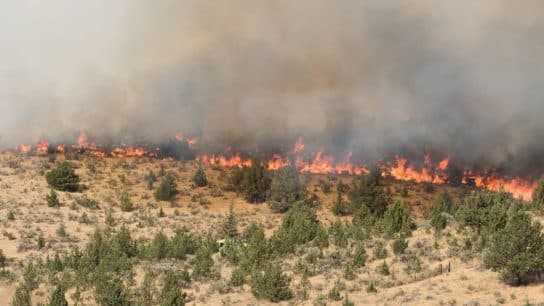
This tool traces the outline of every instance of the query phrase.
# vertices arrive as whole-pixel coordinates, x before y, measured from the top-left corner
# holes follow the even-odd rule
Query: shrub
[[[151,169],[148,174],[148,175],[145,176],[145,179],[147,186],[148,189],[151,190],[153,189],[153,186],[157,179],[156,175],[155,174]]]
[[[304,195],[302,184],[300,182],[298,171],[294,166],[288,166],[280,169],[275,173],[270,190],[270,196],[267,202],[273,212],[280,213],[287,211],[293,203],[303,199]]]
[[[374,257],[377,259],[385,259],[387,256],[387,251],[383,242],[384,241],[377,241],[374,246],[373,253]]]
[[[212,249],[206,242],[202,242],[200,246],[196,252],[196,261],[195,266],[193,271],[193,275],[197,278],[201,277],[202,278],[207,278],[215,276],[214,265],[214,261],[212,257]]]
[[[60,284],[58,284],[52,294],[49,300],[49,306],[68,306],[68,303],[65,297],[65,291],[64,287]]]
[[[444,214],[446,210],[447,209],[442,201],[437,201],[433,206],[431,213],[431,218],[430,222],[431,226],[435,229],[436,232],[439,232],[444,229],[447,225],[447,218]]]
[[[507,213],[511,200],[509,194],[502,192],[494,193],[483,191],[481,192],[474,192],[465,198],[462,205],[459,208],[456,213],[456,218],[461,225],[470,227],[474,229],[479,233],[483,230],[492,233],[503,227],[506,223],[507,217]]]
[[[267,266],[263,272],[258,272],[253,275],[251,285],[254,296],[260,299],[267,299],[273,302],[278,302],[291,299],[293,297],[293,293],[289,287],[290,278],[283,273],[278,263]]]
[[[7,258],[4,253],[3,250],[0,249],[0,267],[6,267],[7,263]]]
[[[379,216],[383,215],[390,200],[391,196],[386,190],[379,185],[379,178],[375,175],[364,175],[359,180],[354,182],[349,194],[350,201],[352,210],[357,211],[362,205],[366,205],[372,213]]]
[[[120,278],[109,278],[109,276],[106,280],[97,282],[95,290],[95,298],[97,302],[101,305],[106,306],[128,306],[132,304],[129,298],[129,294],[127,289]]]
[[[349,209],[348,211],[347,203],[344,202],[342,195],[342,194],[339,189],[337,192],[337,197],[331,208],[332,213],[337,216],[343,216],[349,214]]]
[[[207,186],[208,185],[208,181],[204,170],[202,166],[199,165],[199,166],[194,176],[193,177],[193,182],[194,182],[196,186],[201,187]]]
[[[544,176],[542,176],[539,181],[537,186],[533,192],[532,197],[533,200],[532,204],[533,208],[541,212],[544,208]]]
[[[236,216],[234,212],[234,208],[233,203],[231,203],[229,209],[229,213],[225,217],[221,225],[220,233],[222,237],[235,238],[239,235],[237,228],[237,220]]]
[[[389,207],[384,214],[382,222],[383,229],[387,235],[391,235],[397,233],[410,234],[413,224],[411,219],[409,213],[401,203],[400,201],[396,201],[393,205]]]
[[[367,256],[366,251],[363,244],[359,243],[356,247],[353,256],[353,265],[355,268],[359,268],[364,266],[366,262]]]
[[[259,159],[254,159],[251,166],[236,169],[231,179],[232,184],[234,185],[239,193],[243,194],[244,198],[250,203],[261,203],[266,201],[271,182],[268,172],[262,164]]]
[[[198,247],[196,239],[189,233],[183,230],[177,229],[175,235],[171,239],[169,255],[170,257],[179,259],[184,261],[186,255],[195,253]]]
[[[163,285],[160,296],[160,306],[184,306],[186,302],[186,294],[181,291],[180,289],[183,283],[183,277],[178,273],[169,269],[165,274],[163,278]]]
[[[57,194],[54,189],[51,189],[50,194],[46,196],[47,205],[50,207],[59,207],[60,205]]]
[[[155,234],[155,235],[150,245],[150,257],[159,260],[163,259],[167,257],[170,251],[170,247],[169,240],[165,234],[161,231],[160,231]]]
[[[319,228],[319,222],[316,214],[314,210],[303,202],[296,202],[289,210],[283,218],[282,227],[295,243],[302,244],[313,240],[317,235]]]
[[[173,177],[174,176],[167,174],[163,179],[160,185],[156,191],[155,194],[155,198],[160,201],[169,201],[173,200],[178,192],[177,189],[177,185]]]
[[[57,164],[58,165],[46,174],[46,180],[49,186],[57,190],[61,191],[65,191],[74,192],[79,190],[79,177],[75,174],[74,167],[72,164],[66,161],[64,161]]]
[[[23,284],[19,284],[17,287],[14,295],[11,302],[11,306],[31,306],[31,297],[30,292],[27,287]]]
[[[531,277],[544,269],[544,239],[541,232],[541,225],[537,222],[532,222],[529,215],[520,210],[516,210],[508,219],[505,227],[501,229],[493,236],[490,247],[487,251],[484,258],[484,262],[487,267],[500,272],[501,277],[505,282],[515,285],[524,284],[531,281]]]
[[[392,242],[392,245],[393,253],[398,256],[399,255],[404,253],[408,246],[408,242],[407,241],[403,236],[400,236]]]
[[[127,192],[125,191],[122,192],[120,199],[120,207],[122,211],[129,212],[135,209],[132,202]]]

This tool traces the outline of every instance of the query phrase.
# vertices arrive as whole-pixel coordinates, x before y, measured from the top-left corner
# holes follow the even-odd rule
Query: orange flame
[[[296,142],[293,151],[295,153],[299,153],[303,152],[305,147],[302,137],[299,137]]]

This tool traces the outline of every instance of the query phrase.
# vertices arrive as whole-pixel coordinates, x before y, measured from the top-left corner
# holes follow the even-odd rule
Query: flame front
[[[323,149],[312,155],[305,153],[305,145],[301,136],[296,141],[292,150],[293,156],[289,158],[277,152],[262,164],[269,170],[277,170],[286,166],[293,165],[298,171],[315,174],[339,174],[360,175],[370,173],[369,169],[364,165],[358,165],[352,161],[352,152],[348,152],[342,161],[337,162],[333,156],[327,155]],[[434,165],[430,155],[426,153],[423,157],[422,166],[417,167],[405,157],[397,155],[393,163],[380,163],[382,176],[404,181],[414,181],[418,183],[424,183],[443,184],[448,182],[447,170],[450,165],[450,156],[444,158]],[[503,190],[510,193],[515,197],[529,202],[532,198],[532,194],[537,185],[537,181],[530,179],[523,179],[519,177],[510,178],[502,177],[496,173],[486,175],[476,173],[466,170],[462,183],[493,191]],[[114,148],[108,153],[99,145],[89,140],[86,133],[81,133],[77,139],[76,143],[68,147],[86,152],[91,155],[98,157],[143,157],[154,158],[158,157],[159,148],[147,149],[143,147],[134,147],[124,144]],[[198,155],[196,159],[201,163],[226,167],[249,167],[253,163],[250,157],[244,157],[239,153],[232,153],[232,148],[228,147],[226,151],[230,157],[218,154],[212,155]],[[42,137],[35,146],[25,144],[18,147],[18,151],[24,154],[36,153],[41,155],[49,153],[50,148],[56,148],[56,152],[61,153],[66,152],[67,146],[60,144],[53,147],[47,138]],[[197,139],[185,137],[182,133],[175,135],[175,141],[185,141],[191,149],[198,143]]]

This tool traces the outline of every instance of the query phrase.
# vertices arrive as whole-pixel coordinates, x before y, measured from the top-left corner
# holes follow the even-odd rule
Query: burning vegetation
[[[511,177],[493,170],[476,170],[466,167],[459,176],[459,166],[453,164],[451,155],[435,161],[430,154],[424,153],[422,161],[410,160],[406,156],[396,155],[391,161],[376,161],[369,163],[353,161],[353,152],[348,152],[343,158],[338,159],[321,149],[316,152],[307,152],[303,138],[299,137],[291,150],[286,153],[278,152],[267,154],[258,154],[254,152],[233,152],[230,146],[225,149],[223,153],[205,154],[198,146],[199,141],[195,138],[186,137],[180,133],[165,143],[158,145],[145,144],[134,146],[125,144],[115,145],[108,145],[98,144],[90,140],[86,133],[81,133],[74,144],[52,144],[43,136],[35,146],[26,144],[18,146],[18,151],[23,154],[63,154],[71,152],[85,153],[95,157],[108,158],[126,158],[135,157],[186,160],[196,160],[203,164],[224,167],[251,167],[255,156],[264,157],[258,160],[269,170],[277,170],[287,166],[294,166],[300,173],[351,175],[362,175],[370,173],[370,165],[375,165],[383,177],[389,177],[402,181],[413,181],[419,183],[462,185],[495,191],[505,191],[512,194],[514,198],[530,201],[537,182],[534,178]]]

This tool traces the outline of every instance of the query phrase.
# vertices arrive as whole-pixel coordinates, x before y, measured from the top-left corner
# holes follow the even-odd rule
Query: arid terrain
[[[90,240],[96,228],[117,230],[124,225],[129,229],[133,239],[137,241],[150,241],[159,230],[171,237],[177,229],[182,228],[193,234],[217,233],[231,206],[237,220],[238,231],[242,232],[253,221],[263,224],[268,238],[282,223],[283,214],[272,212],[266,203],[251,204],[228,187],[231,170],[214,166],[204,166],[209,184],[205,187],[196,187],[192,179],[198,167],[197,162],[135,158],[99,158],[82,155],[71,161],[85,188],[78,193],[57,192],[60,207],[48,207],[45,196],[51,192],[44,175],[56,162],[45,156],[24,156],[10,152],[0,153],[0,214],[1,226],[0,247],[7,258],[7,264],[1,275],[0,304],[9,305],[28,262],[52,258],[59,253],[68,252],[75,244],[82,250]],[[310,245],[299,246],[294,253],[283,256],[280,261],[283,272],[289,276],[293,297],[279,303],[286,305],[343,305],[346,296],[356,305],[519,305],[544,303],[544,285],[539,283],[525,286],[510,286],[501,281],[498,274],[483,267],[482,254],[463,247],[463,237],[456,222],[451,217],[446,228],[439,235],[434,232],[427,217],[431,206],[446,189],[456,202],[471,191],[466,187],[455,188],[444,185],[434,185],[432,189],[423,184],[388,180],[383,183],[395,199],[399,199],[410,209],[416,228],[407,239],[409,245],[403,255],[395,255],[389,240],[376,234],[363,242],[367,257],[365,265],[347,273],[346,266],[358,241],[349,238],[345,247],[336,246],[334,237],[330,236],[330,245],[320,250]],[[230,285],[231,274],[235,266],[216,251],[212,256],[216,277],[193,280],[181,290],[187,294],[188,305],[265,305],[272,302],[255,298],[249,285],[236,286]],[[351,184],[352,176],[300,174],[306,190],[318,200],[316,211],[320,223],[326,227],[339,220],[350,224],[352,216],[337,217],[330,211],[337,196],[335,190],[325,194],[320,187],[320,182],[327,181]],[[133,263],[133,282],[127,284],[136,301],[146,271],[153,271],[157,288],[163,270],[174,267],[191,271],[196,257],[189,254],[185,260],[164,259],[155,261],[135,259]],[[173,175],[179,192],[172,202],[157,201],[154,196],[155,188],[149,190],[145,176],[151,171],[157,173],[166,172]],[[75,298],[75,288],[69,288],[65,295],[70,305],[97,305],[92,288],[82,288]],[[39,288],[32,291],[32,305],[47,304],[53,287],[45,274],[39,274]],[[122,192],[126,192],[134,206],[132,211],[121,211],[119,202]],[[386,250],[386,254],[374,254],[381,240]],[[95,200],[99,207],[93,208],[80,204],[90,200]],[[339,292],[339,299],[332,293],[334,288]],[[301,265],[311,272],[301,273]],[[389,268],[387,274],[383,270],[384,264]],[[57,160],[65,158],[58,154]]]

